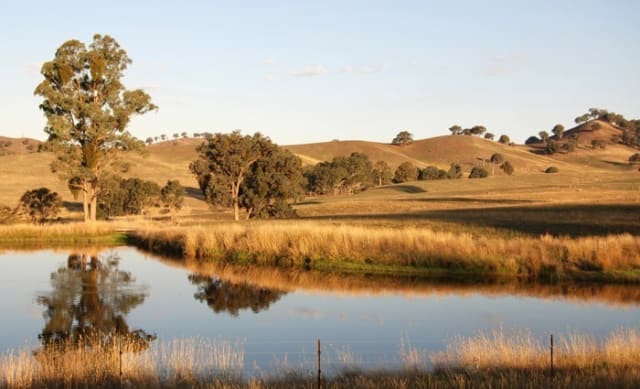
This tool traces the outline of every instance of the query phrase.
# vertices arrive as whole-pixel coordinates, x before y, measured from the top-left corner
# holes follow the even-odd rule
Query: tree
[[[550,137],[548,132],[543,130],[544,131],[540,131],[539,134],[538,134],[542,142],[546,144],[548,142],[549,138]]]
[[[508,135],[507,135],[504,134],[499,137],[498,142],[504,144],[508,144],[510,143],[510,139]]]
[[[394,174],[394,182],[401,183],[409,181],[413,181],[417,180],[418,176],[418,169],[412,163],[407,161],[399,165]]]
[[[560,149],[560,145],[554,140],[549,140],[545,148],[545,153],[549,154],[553,154],[559,151]]]
[[[525,142],[526,145],[537,144],[539,144],[543,141],[537,137],[533,136],[531,136],[527,138]]]
[[[305,181],[302,172],[301,160],[289,151],[273,145],[272,149],[263,157],[258,160],[251,166],[240,191],[240,206],[246,210],[248,218],[286,218],[295,217],[296,213],[290,203],[301,199],[304,194]]]
[[[473,126],[470,130],[471,134],[480,136],[486,132],[486,128],[484,126],[480,125],[475,125],[477,126]]]
[[[564,130],[564,126],[560,124],[558,124],[554,126],[552,130],[552,133],[556,136],[557,140],[561,140],[565,129]]]
[[[508,161],[504,161],[504,162],[500,167],[504,172],[505,174],[509,175],[509,176],[513,174],[514,170],[514,168],[512,164]]]
[[[180,136],[180,134],[178,133],[174,133],[173,136],[174,139],[178,139]]]
[[[239,221],[240,203],[240,189],[252,165],[265,156],[275,147],[271,140],[259,133],[243,136],[239,131],[235,131],[230,134],[217,133],[197,148],[198,159],[190,164],[190,170],[196,177],[203,193],[209,202],[214,205],[231,206],[234,210],[234,219]]]
[[[155,140],[151,137],[147,137],[145,141],[145,142],[147,145],[151,145],[154,141]]]
[[[453,135],[458,135],[462,134],[463,130],[460,125],[454,125],[450,127],[449,130],[452,134]]]
[[[421,180],[434,180],[439,178],[439,169],[435,166],[427,166],[427,167],[423,169],[420,171],[418,179]]]
[[[479,167],[475,166],[477,167],[473,167],[468,177],[470,179],[481,178],[485,178],[488,176],[488,172],[483,167]]]
[[[389,165],[384,161],[380,160],[373,163],[373,174],[378,186],[381,186],[390,182],[393,175],[392,171]]]
[[[62,201],[59,195],[55,192],[50,191],[48,188],[42,187],[42,188],[26,191],[20,199],[17,211],[17,214],[28,215],[33,223],[38,223],[43,224],[47,219],[55,217],[59,212]]]
[[[188,138],[188,133],[185,131],[184,130],[181,134],[182,138]]]
[[[484,138],[488,140],[494,140],[495,135],[492,133],[488,132],[484,134]]]
[[[399,146],[403,147],[406,145],[411,144],[413,141],[413,135],[409,132],[405,130],[398,133],[394,139],[392,140],[392,144],[397,145],[401,145]]]
[[[160,139],[161,137],[162,142],[163,141],[167,140],[167,135],[165,134],[161,134]]]
[[[447,178],[452,179],[458,179],[462,177],[462,169],[460,165],[455,163],[451,163],[450,168],[447,172]]]
[[[81,42],[73,39],[62,44],[51,61],[44,63],[41,70],[44,80],[36,88],[34,94],[44,98],[40,106],[47,119],[46,134],[57,159],[51,165],[51,170],[65,180],[75,177],[81,178],[78,190],[82,191],[85,221],[95,221],[101,180],[117,163],[119,154],[124,151],[142,149],[143,144],[128,133],[126,128],[132,116],[146,113],[157,108],[143,89],[127,90],[120,80],[131,61],[127,54],[113,38],[96,34],[88,48]]]
[[[168,180],[165,186],[161,188],[160,193],[160,198],[162,202],[167,208],[172,209],[172,208],[177,210],[181,209],[184,199],[185,190],[178,180]]]
[[[158,205],[161,193],[160,187],[154,182],[144,180],[137,178],[122,179],[118,177],[111,177],[103,181],[103,186],[98,201],[98,205],[101,212],[101,217],[108,218],[113,216],[136,215],[143,213],[147,208]]]
[[[492,175],[494,175],[494,169],[495,165],[499,165],[500,164],[504,161],[504,157],[499,153],[494,153],[490,158],[490,160],[492,164]]]

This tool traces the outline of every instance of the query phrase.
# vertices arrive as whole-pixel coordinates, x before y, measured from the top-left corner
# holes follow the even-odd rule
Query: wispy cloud
[[[520,52],[514,52],[504,55],[497,55],[491,58],[485,72],[491,76],[499,76],[509,74],[529,64],[531,61],[530,57],[524,53]]]
[[[380,73],[387,70],[388,66],[384,64],[373,64],[358,66],[348,65],[343,66],[338,69],[339,73],[350,74],[369,74]]]
[[[289,76],[300,77],[309,77],[322,76],[327,74],[328,70],[324,66],[320,65],[315,65],[317,66],[312,66],[306,67],[302,69],[289,71]]]

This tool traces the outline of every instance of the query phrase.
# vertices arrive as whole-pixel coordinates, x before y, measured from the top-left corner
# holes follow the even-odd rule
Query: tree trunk
[[[87,222],[89,221],[89,209],[87,191],[88,190],[86,184],[83,184],[82,192],[83,196],[83,207],[84,221]]]

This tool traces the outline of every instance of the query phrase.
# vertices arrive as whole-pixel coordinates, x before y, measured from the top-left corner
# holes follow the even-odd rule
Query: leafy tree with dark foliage
[[[411,181],[416,181],[418,177],[418,171],[417,167],[410,162],[406,161],[399,165],[394,174],[394,182],[401,183]]]
[[[347,193],[351,194],[366,189],[374,180],[374,171],[373,166],[366,154],[355,152],[347,157],[339,156],[330,161],[322,162],[307,170],[305,175],[308,181],[309,191],[318,194],[334,194]]]
[[[396,136],[392,141],[393,146],[394,145],[399,145],[403,147],[412,143],[413,141],[413,135],[409,132],[405,130],[400,132],[396,135]]]
[[[478,166],[474,167],[473,167],[468,177],[470,179],[480,178],[484,178],[488,177],[488,173],[487,170],[482,167],[476,167]]]
[[[184,199],[185,190],[178,180],[168,180],[164,187],[161,188],[160,193],[160,197],[162,202],[167,208],[179,210],[182,206]]]
[[[26,191],[20,199],[19,204],[16,212],[21,215],[27,215],[33,223],[38,223],[42,224],[48,219],[56,217],[59,212],[62,202],[60,196],[55,192],[50,191],[48,188],[42,187],[42,188]]]
[[[382,185],[390,183],[393,175],[392,171],[389,165],[384,161],[380,160],[373,163],[373,175],[378,186],[382,186]]]
[[[420,171],[418,179],[421,180],[434,180],[439,178],[439,169],[435,166],[427,166],[427,167],[421,170]]]

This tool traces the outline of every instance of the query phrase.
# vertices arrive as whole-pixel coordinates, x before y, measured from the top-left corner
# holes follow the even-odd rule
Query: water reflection
[[[204,275],[199,273],[195,273],[188,276],[191,283],[198,286],[198,290],[194,295],[195,299],[201,302],[205,302],[215,313],[222,313],[226,312],[234,316],[238,316],[239,311],[249,309],[255,313],[269,309],[270,305],[278,300],[288,292],[280,290],[253,285],[247,282],[240,282],[236,283],[213,276]]]
[[[46,308],[43,315],[45,322],[44,327],[38,336],[44,348],[59,346],[76,346],[80,347],[93,345],[97,342],[102,345],[109,345],[117,339],[123,340],[139,349],[145,349],[156,337],[141,329],[135,330],[130,329],[125,319],[131,310],[143,303],[147,295],[145,289],[136,284],[135,279],[130,272],[119,269],[120,258],[114,254],[101,258],[95,253],[76,253],[69,255],[66,266],[60,267],[50,275],[51,291],[38,296],[37,302]]]

